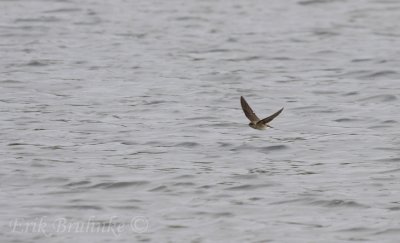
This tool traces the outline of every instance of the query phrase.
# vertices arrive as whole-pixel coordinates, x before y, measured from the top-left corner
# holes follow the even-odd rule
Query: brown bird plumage
[[[245,97],[241,96],[241,105],[244,112],[246,116],[250,121],[249,126],[255,129],[262,130],[267,129],[265,128],[270,127],[268,124],[270,122],[280,114],[283,110],[283,108],[271,115],[261,120],[259,119],[247,102],[244,98]]]

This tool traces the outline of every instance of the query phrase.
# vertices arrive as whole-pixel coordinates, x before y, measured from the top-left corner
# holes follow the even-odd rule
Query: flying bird
[[[246,101],[242,95],[241,97],[241,105],[245,115],[250,121],[249,126],[255,129],[260,130],[264,130],[268,127],[272,127],[267,124],[270,122],[280,114],[283,110],[283,108],[271,115],[261,120],[260,120]]]

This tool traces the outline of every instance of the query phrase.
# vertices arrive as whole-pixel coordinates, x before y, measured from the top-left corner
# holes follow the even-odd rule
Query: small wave
[[[279,150],[288,149],[289,147],[285,145],[273,145],[271,146],[264,147],[257,149],[261,152],[266,152]]]
[[[199,146],[201,144],[194,142],[182,142],[184,143],[179,143],[174,146],[181,147],[186,147],[190,148]]]
[[[77,12],[82,10],[79,8],[61,8],[57,9],[44,11],[44,13],[64,13]]]
[[[47,17],[43,16],[39,18],[18,18],[13,21],[17,23],[20,22],[30,22],[28,23],[37,22],[60,22],[61,20],[61,19],[51,16]]]
[[[270,187],[274,185],[270,184],[263,184],[253,185],[249,184],[245,184],[243,185],[235,186],[226,188],[226,190],[249,190],[261,188],[266,187]]]
[[[337,91],[325,90],[315,90],[317,91],[312,91],[312,93],[319,95],[326,95],[335,94],[339,93]]]
[[[252,146],[247,144],[243,144],[241,145],[231,149],[231,151],[237,151],[248,150],[252,150],[257,148],[254,146]]]
[[[195,176],[191,174],[182,174],[184,175],[180,175],[178,176],[173,178],[174,180],[185,179],[191,179],[195,178]]]
[[[247,180],[256,179],[258,176],[252,173],[248,174],[243,174],[233,175],[232,177],[237,180]]]
[[[357,58],[359,59],[354,59],[350,61],[352,62],[366,62],[374,60],[370,58]]]
[[[363,77],[367,78],[371,78],[384,77],[391,76],[395,77],[399,77],[398,73],[394,71],[389,70],[385,71],[380,71],[372,73]]]
[[[128,155],[134,155],[149,154],[163,154],[167,152],[164,151],[139,151],[131,153]]]
[[[102,210],[103,208],[99,206],[89,205],[67,205],[65,206],[64,207],[64,208],[73,209],[90,210]]]
[[[67,183],[69,184],[64,185],[64,187],[72,187],[86,185],[90,184],[91,182],[87,180],[82,180],[82,181]]]
[[[195,117],[189,117],[184,119],[187,120],[196,120],[194,121],[203,120],[213,120],[217,119],[217,117],[211,116],[193,116]]]
[[[394,157],[396,158],[391,158],[381,159],[377,161],[390,162],[400,162],[400,157]]]
[[[234,62],[249,61],[262,59],[262,57],[260,56],[247,56],[249,57],[237,58],[223,59],[226,61]]]
[[[387,94],[383,94],[381,95],[376,95],[365,98],[359,100],[357,101],[372,102],[389,102],[397,100],[397,97],[395,95]]]
[[[196,184],[192,182],[179,182],[172,184],[175,186],[185,186],[183,187],[188,186],[195,186]]]
[[[270,58],[272,60],[283,61],[287,61],[292,60],[294,59],[290,57],[279,56]]]
[[[7,79],[5,80],[0,80],[0,83],[7,84],[18,84],[23,83],[25,82],[15,80]]]
[[[216,218],[225,217],[231,217],[235,215],[230,212],[210,212],[200,211],[195,213],[198,215],[209,215]]]
[[[354,201],[349,201],[337,199],[334,199],[330,200],[316,200],[309,203],[315,205],[320,205],[326,207],[347,207],[364,208],[368,208],[368,206],[360,204]]]
[[[207,53],[225,53],[235,51],[235,50],[228,49],[224,49],[220,48],[221,49],[211,49],[204,52]]]
[[[319,36],[326,37],[330,37],[339,35],[339,33],[323,29],[316,29],[318,30],[314,30],[313,33],[314,35]]]
[[[383,123],[388,124],[392,124],[399,123],[395,120],[386,120],[384,121],[383,122]]]
[[[167,103],[167,101],[163,100],[157,100],[153,101],[150,101],[146,102],[145,101],[143,105],[154,105],[158,104]]]
[[[180,21],[205,21],[205,22],[209,20],[207,19],[202,17],[192,16],[183,16],[179,17],[176,17],[175,20]]]
[[[11,143],[7,145],[10,146],[23,146],[30,145],[32,144],[24,143]]]
[[[129,141],[121,141],[121,144],[126,145],[137,145],[138,143],[137,142]]]
[[[367,79],[372,80],[370,79],[387,78],[399,78],[400,76],[398,72],[390,70],[378,71],[372,71],[372,72],[368,70],[358,70],[354,71],[351,71],[343,74],[340,76],[346,77],[360,79]]]
[[[139,206],[131,205],[124,205],[122,206],[111,206],[111,208],[125,210],[137,210],[141,208]]]
[[[303,6],[309,5],[320,4],[333,3],[331,2],[341,1],[339,0],[309,0],[305,1],[299,1],[298,4],[301,5],[305,5]]]
[[[371,230],[371,228],[363,227],[350,227],[352,228],[348,228],[340,230],[338,231],[342,232],[366,232]]]
[[[163,185],[162,186],[158,186],[147,191],[153,192],[157,192],[161,191],[163,192],[167,192],[171,191],[167,186]]]
[[[188,228],[188,226],[184,225],[169,225],[166,227],[173,229],[179,229]]]
[[[149,182],[147,181],[133,181],[129,182],[109,182],[101,183],[94,185],[88,188],[95,188],[112,189],[127,187],[134,186],[139,186],[149,184]]]
[[[233,144],[232,143],[222,142],[218,142],[219,146],[222,147],[231,147]]]
[[[349,96],[358,95],[359,93],[360,92],[352,91],[353,92],[348,92],[342,95],[345,96]]]
[[[388,229],[381,231],[375,233],[375,235],[389,234],[394,235],[400,235],[400,228],[391,228],[389,229]]]
[[[27,66],[39,67],[43,66],[47,66],[55,63],[54,61],[48,60],[32,60],[25,64]]]
[[[352,122],[359,121],[357,119],[345,118],[338,118],[340,119],[336,119],[333,121],[341,123],[346,122]]]
[[[288,204],[302,202],[307,201],[304,199],[291,199],[287,200],[281,200],[270,203],[268,204],[272,205],[275,205]]]

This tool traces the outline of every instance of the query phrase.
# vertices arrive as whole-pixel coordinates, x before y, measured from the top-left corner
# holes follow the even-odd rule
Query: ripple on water
[[[387,94],[382,94],[380,95],[376,95],[360,99],[358,101],[369,103],[369,102],[373,103],[388,102],[394,101],[398,99],[397,98],[395,95]]]
[[[367,232],[372,230],[371,228],[363,227],[349,227],[351,228],[346,228],[338,231],[345,232]]]
[[[99,206],[91,205],[66,205],[64,206],[63,207],[63,208],[70,209],[87,210],[94,210],[98,211],[103,210],[103,208]]]
[[[87,185],[91,183],[89,180],[81,180],[83,181],[72,182],[64,185],[64,187],[75,187],[80,186]]]
[[[196,212],[196,215],[207,215],[211,216],[215,218],[227,217],[231,217],[235,215],[234,214],[230,212],[211,212],[199,211],[201,212]]]
[[[162,186],[158,186],[150,189],[147,191],[154,192],[169,192],[173,191],[166,186],[164,185],[160,185]]]
[[[250,150],[257,149],[257,147],[247,144],[243,144],[241,145],[231,149],[231,151],[239,151]]]
[[[274,205],[289,204],[293,203],[304,202],[308,200],[303,198],[304,199],[297,198],[299,199],[280,200],[269,203],[270,205]]]
[[[258,151],[265,153],[271,152],[274,151],[282,150],[287,149],[290,147],[286,145],[271,145],[273,146],[269,146],[258,148]]]
[[[355,91],[350,91],[352,92],[347,92],[341,95],[346,96],[350,96],[359,95],[359,92]]]
[[[321,4],[330,3],[334,2],[336,0],[307,0],[305,1],[299,1],[298,4],[301,5],[307,6],[308,5]],[[340,1],[341,0],[337,0],[336,1]]]
[[[42,17],[34,18],[19,18],[15,19],[15,21],[16,23],[21,22],[26,22],[30,23],[37,22],[54,22],[58,22],[62,21],[62,19],[52,16],[40,16]]]
[[[367,78],[365,79],[371,78],[388,77],[399,78],[399,74],[397,72],[390,70],[383,70],[385,71],[380,71],[371,73],[367,75],[362,76],[361,78]]]
[[[55,63],[54,61],[48,60],[32,60],[27,63],[26,62],[26,66],[39,67],[43,66],[47,66]]]
[[[388,229],[376,232],[375,235],[382,235],[380,234],[390,235],[397,236],[397,238],[400,234],[400,228],[390,228]]]
[[[231,147],[234,145],[232,143],[224,142],[218,142],[219,146],[224,148],[227,147]]]
[[[129,181],[127,182],[109,182],[99,183],[89,187],[90,188],[96,188],[111,189],[126,188],[124,187],[139,186],[146,185],[150,183],[149,181]]]
[[[181,142],[183,143],[179,143],[174,146],[180,147],[184,147],[191,148],[199,146],[201,144],[194,142]]]
[[[65,13],[78,12],[82,10],[83,9],[77,8],[58,8],[56,9],[44,11],[42,12],[47,13]]]
[[[359,121],[359,119],[345,118],[341,118],[333,120],[336,122],[343,123],[351,122],[355,122]]]
[[[315,200],[308,203],[314,205],[319,205],[325,207],[343,207],[362,208],[369,208],[369,206],[358,203],[354,201],[349,200],[333,199],[331,200]]]
[[[260,188],[269,187],[274,186],[274,184],[270,183],[266,184],[247,184],[236,186],[226,188],[225,190],[235,191],[248,190],[252,190]]]
[[[318,242],[353,241],[362,235],[366,241],[382,242],[399,238],[397,219],[400,209],[396,188],[400,171],[400,142],[396,128],[400,118],[396,111],[399,106],[397,56],[393,43],[400,35],[396,22],[400,1],[363,1],[361,8],[355,1],[323,0],[267,1],[233,1],[154,1],[76,1],[72,0],[36,1],[5,1],[8,14],[2,14],[0,60],[4,77],[0,78],[0,111],[3,119],[0,123],[2,196],[11,200],[1,202],[5,224],[20,215],[58,217],[85,222],[91,214],[96,217],[95,224],[109,226],[108,215],[119,216],[114,223],[129,227],[130,217],[148,217],[149,233],[122,232],[118,236],[99,234],[56,234],[51,237],[60,242],[72,237],[76,243],[98,240],[127,242],[138,241],[203,242],[211,235],[220,242],[313,241]],[[260,112],[285,102],[293,107],[282,117],[276,121],[277,128],[261,133],[248,127],[238,101],[240,95],[259,98]],[[0,236],[1,241],[29,242],[42,237],[35,234],[14,234],[8,230]],[[334,49],[341,44],[346,44],[346,51]],[[299,50],[298,45],[306,45],[310,51]],[[385,129],[368,129],[373,124]],[[352,232],[337,232],[345,228]],[[280,16],[283,9],[288,16]]]
[[[394,124],[399,122],[395,120],[386,120],[381,123],[390,124]]]

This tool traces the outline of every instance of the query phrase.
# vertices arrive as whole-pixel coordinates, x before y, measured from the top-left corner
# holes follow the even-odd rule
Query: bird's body
[[[268,125],[261,123],[256,123],[250,122],[249,125],[251,127],[258,130],[264,130],[268,127],[269,127]]]
[[[259,119],[252,109],[246,101],[242,95],[241,97],[241,105],[244,112],[246,116],[250,121],[249,126],[255,129],[260,130],[264,130],[268,127],[271,127],[267,124],[280,114],[283,110],[283,108],[280,109],[280,110],[268,117],[263,119]]]

